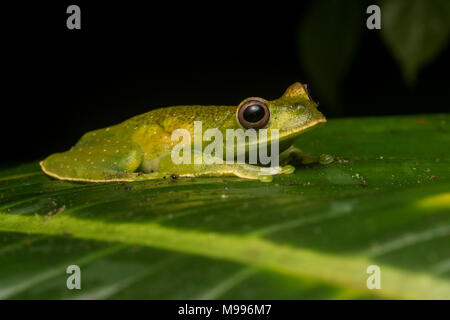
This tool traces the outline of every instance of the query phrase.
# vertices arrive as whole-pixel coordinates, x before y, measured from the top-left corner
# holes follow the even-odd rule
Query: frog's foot
[[[275,170],[277,171],[271,171],[274,172],[278,172],[273,174],[291,174],[295,172],[295,167],[291,165],[286,165],[282,167],[274,167],[276,168]],[[262,182],[271,182],[273,178],[273,175],[268,174],[264,174],[264,170],[263,170],[261,175],[259,175],[258,179]],[[266,169],[268,168],[263,168]]]
[[[295,172],[295,167],[291,165],[286,165],[282,167],[281,173],[284,174],[291,174]]]
[[[281,166],[273,167],[265,167],[253,166],[246,164],[245,167],[240,167],[236,168],[234,174],[241,177],[247,178],[254,179],[254,170],[258,170],[256,178],[262,182],[271,182],[274,175],[283,174],[291,174],[295,172],[295,167],[291,165],[287,165],[280,167]],[[247,176],[250,175],[250,177]]]
[[[314,156],[307,153],[303,152],[299,149],[293,146],[291,146],[280,155],[280,164],[286,164],[290,163],[295,164],[313,164],[311,163],[329,164],[335,160],[333,156],[327,154],[323,154],[319,156]]]
[[[334,160],[334,156],[327,154],[321,154],[319,157],[319,163],[324,165],[332,163]]]

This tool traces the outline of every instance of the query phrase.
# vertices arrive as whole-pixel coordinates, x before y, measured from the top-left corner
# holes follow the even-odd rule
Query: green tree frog
[[[272,181],[272,175],[293,173],[294,168],[291,164],[306,164],[316,162],[326,164],[334,161],[330,155],[313,156],[309,155],[292,146],[296,138],[304,132],[325,122],[326,118],[317,109],[317,105],[309,96],[306,85],[297,82],[290,86],[280,98],[270,101],[261,98],[251,97],[244,100],[237,106],[175,106],[158,109],[136,116],[120,124],[86,133],[69,151],[50,155],[40,163],[42,170],[48,175],[57,179],[90,182],[133,181],[152,179],[206,176],[235,176],[247,179],[257,179],[264,182]],[[224,161],[223,163],[205,164],[188,163],[174,164],[171,157],[171,150],[180,142],[172,140],[172,133],[177,129],[185,129],[193,136],[195,121],[201,121],[204,128],[217,128],[225,134],[226,129],[278,129],[279,166],[267,168],[259,163],[254,164]],[[271,136],[266,136],[268,144],[274,143]]]

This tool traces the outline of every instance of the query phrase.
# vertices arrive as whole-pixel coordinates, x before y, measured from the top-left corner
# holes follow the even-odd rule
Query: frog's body
[[[233,106],[176,106],[154,110],[134,117],[118,125],[86,133],[72,149],[66,152],[51,155],[41,162],[41,167],[46,174],[59,179],[92,182],[127,181],[154,179],[169,176],[176,177],[191,176],[220,176],[231,175],[264,181],[270,181],[273,174],[293,172],[293,166],[276,167],[262,173],[260,166],[243,163],[203,164],[173,164],[170,155],[173,147],[180,142],[172,140],[172,132],[177,129],[187,129],[193,138],[194,121],[202,121],[204,129],[217,128],[225,135],[226,129],[242,129],[242,124],[236,114],[240,107]],[[298,82],[289,87],[283,96],[277,100],[269,101],[254,97],[266,105],[270,118],[263,128],[270,129],[279,129],[280,163],[285,164],[294,160],[305,162],[319,161],[318,157],[307,156],[291,146],[296,137],[306,130],[326,121],[324,116],[317,110],[316,105],[309,97],[305,87]]]

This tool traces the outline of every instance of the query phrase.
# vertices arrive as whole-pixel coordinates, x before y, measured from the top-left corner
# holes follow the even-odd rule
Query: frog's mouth
[[[302,134],[314,128],[319,127],[327,121],[325,117],[321,117],[316,120],[311,121],[300,127],[296,127],[295,129],[286,131],[279,135],[277,140],[279,141],[280,148],[280,152],[285,149],[295,140]],[[262,143],[266,143],[268,148],[274,139],[268,138],[263,140],[258,140],[252,143],[247,141],[244,143],[246,152],[248,152],[250,146],[257,145]]]
[[[300,135],[316,127],[319,127],[323,125],[327,121],[325,117],[322,117],[318,119],[307,123],[307,124],[285,132],[278,138],[283,141],[286,137],[289,139],[296,138]]]

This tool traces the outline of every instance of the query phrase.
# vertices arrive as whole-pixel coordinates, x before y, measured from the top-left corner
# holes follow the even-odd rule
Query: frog
[[[294,173],[296,166],[316,163],[327,165],[334,161],[334,157],[327,154],[313,156],[292,145],[300,135],[327,122],[325,117],[318,109],[318,104],[311,99],[306,83],[295,82],[286,89],[282,96],[274,100],[268,100],[258,97],[247,97],[236,106],[208,105],[181,105],[154,109],[146,113],[135,116],[119,124],[85,133],[77,143],[68,151],[52,154],[40,162],[41,170],[49,176],[61,180],[98,183],[120,181],[128,182],[145,180],[205,177],[233,177],[271,182],[274,175]],[[194,136],[194,121],[200,121],[205,128],[216,128],[222,132],[231,129],[240,129],[260,131],[264,129],[277,130],[277,135],[266,136],[266,142],[270,145],[277,142],[279,150],[278,166],[269,166],[259,163],[253,164],[246,162],[217,161],[212,164],[200,163],[174,163],[170,154],[179,142],[171,135],[178,129],[182,129]],[[193,154],[203,151],[197,148]],[[260,135],[258,143],[263,142]]]

